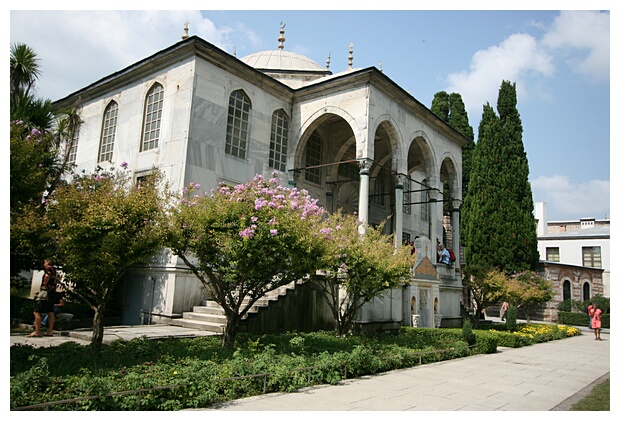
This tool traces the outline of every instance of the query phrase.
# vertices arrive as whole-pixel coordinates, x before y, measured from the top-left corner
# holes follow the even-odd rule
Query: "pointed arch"
[[[229,98],[228,116],[227,123],[226,138],[225,153],[234,156],[245,159],[248,147],[251,104],[250,100],[246,93],[241,89],[232,92]]]
[[[140,150],[141,152],[158,148],[159,144],[160,130],[162,116],[164,92],[164,88],[161,84],[156,82],[148,91],[146,95],[143,116],[143,123],[142,138]]]
[[[113,153],[118,112],[118,106],[117,102],[112,100],[106,107],[103,115],[99,149],[98,162],[104,162],[106,161],[111,162],[113,158]]]

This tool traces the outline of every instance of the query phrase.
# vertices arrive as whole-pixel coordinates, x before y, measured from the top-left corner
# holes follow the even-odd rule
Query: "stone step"
[[[200,306],[194,306],[191,312],[184,312],[182,318],[171,320],[172,325],[197,329],[219,333],[222,333],[225,327],[226,319],[223,309],[219,304],[211,300],[203,300]],[[294,289],[296,284],[300,282],[293,282],[269,292],[263,297],[257,300],[243,317],[243,320],[247,318],[249,314],[258,312],[260,308],[268,307],[270,302],[278,300],[281,296],[286,295],[288,291]],[[250,300],[246,298],[243,303],[247,303]]]
[[[211,305],[208,305],[204,306],[194,306],[192,310],[192,312],[197,313],[209,314],[218,315],[225,315],[224,311],[219,305],[215,306]]]
[[[222,314],[214,314],[195,312],[184,312],[182,318],[186,320],[190,320],[197,321],[214,323],[218,324],[222,324],[222,325],[226,323],[226,316]]]
[[[213,332],[219,334],[223,333],[224,325],[225,324],[206,322],[203,321],[180,318],[171,320],[171,325],[189,328],[207,331]]]

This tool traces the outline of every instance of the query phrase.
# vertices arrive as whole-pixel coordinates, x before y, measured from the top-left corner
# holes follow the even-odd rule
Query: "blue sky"
[[[334,73],[347,69],[349,44],[353,43],[353,68],[376,67],[429,108],[435,93],[442,90],[460,93],[465,101],[470,123],[476,134],[483,105],[487,102],[495,109],[499,87],[504,79],[517,83],[518,105],[524,128],[523,141],[528,158],[534,202],[546,201],[549,220],[573,220],[582,217],[610,218],[610,134],[610,49],[610,39],[610,9],[614,7],[613,1],[592,1],[588,5],[604,11],[577,10],[570,1],[556,2],[542,0],[529,5],[533,10],[505,10],[334,10],[334,2],[315,2],[316,10],[244,10],[243,3],[234,5],[240,10],[213,11],[185,10],[164,11],[144,10],[13,10],[9,9],[10,42],[26,43],[36,51],[41,61],[42,76],[39,80],[37,95],[56,100],[181,40],[184,23],[188,19],[190,35],[197,35],[239,58],[254,52],[278,48],[279,22],[285,22],[285,49],[307,56],[323,66],[331,53],[330,68]],[[529,2],[518,2],[521,9]]]

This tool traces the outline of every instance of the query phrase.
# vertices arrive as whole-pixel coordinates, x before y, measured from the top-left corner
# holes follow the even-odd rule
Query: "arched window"
[[[318,184],[321,184],[321,168],[316,167],[321,164],[321,139],[318,133],[315,130],[310,136],[306,144],[305,173],[305,180]]]
[[[403,198],[403,212],[406,214],[411,214],[411,192],[410,194],[411,188],[411,183],[409,177],[406,177],[403,184],[403,191],[404,189]]]
[[[113,151],[117,121],[118,106],[116,102],[112,101],[106,108],[104,113],[101,133],[99,153],[98,162],[111,161],[113,156]]]
[[[563,300],[570,300],[571,298],[571,283],[569,280],[565,280],[563,284]]]
[[[272,116],[270,148],[269,155],[269,166],[279,171],[285,171],[288,143],[288,128],[289,124],[287,114],[281,109],[274,112]]]
[[[164,91],[162,85],[155,83],[148,92],[146,98],[144,112],[144,121],[141,147],[141,151],[145,151],[157,148],[160,134],[160,127],[162,114]]]
[[[75,164],[76,162],[79,133],[79,125],[71,132],[71,138],[67,140],[66,146],[68,151],[67,154],[67,164]]]
[[[246,155],[249,130],[249,115],[251,107],[250,101],[242,90],[236,90],[230,95],[229,102],[225,153],[245,159]]]
[[[586,301],[590,299],[590,285],[588,282],[584,282],[583,287],[582,301]]]
[[[428,194],[427,190],[425,190],[427,184],[427,180],[423,178],[422,183],[422,185],[420,189],[420,205],[421,219],[426,221],[427,219],[428,221],[428,205],[429,207],[428,198]]]
[[[385,190],[385,174],[384,169],[382,166],[377,173],[375,177],[374,182],[373,194],[371,198],[371,202],[378,205],[385,205],[385,198],[384,194]]]

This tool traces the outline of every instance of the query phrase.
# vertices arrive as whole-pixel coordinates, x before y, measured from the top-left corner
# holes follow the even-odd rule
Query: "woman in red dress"
[[[602,312],[594,302],[591,307],[589,314],[592,319],[592,328],[595,334],[595,340],[602,340],[600,335],[602,324],[601,318]]]

